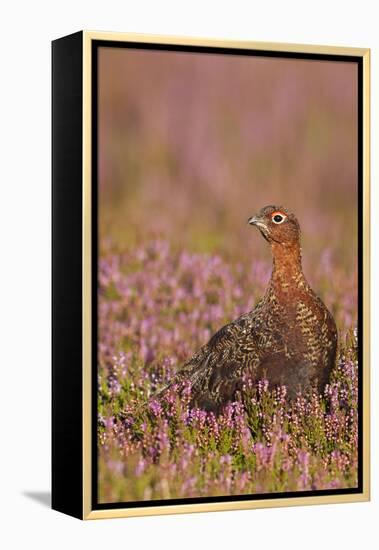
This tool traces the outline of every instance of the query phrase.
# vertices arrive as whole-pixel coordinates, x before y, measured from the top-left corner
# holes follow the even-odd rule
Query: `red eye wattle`
[[[287,217],[283,214],[279,212],[274,212],[272,216],[272,221],[277,224],[281,224],[286,218]]]

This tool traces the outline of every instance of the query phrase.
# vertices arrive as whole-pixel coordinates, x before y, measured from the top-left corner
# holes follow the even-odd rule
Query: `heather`
[[[352,487],[357,486],[357,367],[355,317],[354,275],[339,271],[328,253],[312,277],[334,315],[340,330],[339,358],[329,384],[323,394],[300,395],[292,402],[287,401],[285,387],[271,388],[267,380],[254,381],[246,379],[243,393],[218,416],[188,407],[192,388],[173,386],[160,401],[154,394],[169,382],[180,365],[221,326],[254,306],[264,290],[270,274],[270,264],[257,260],[247,264],[226,261],[222,256],[176,251],[166,241],[156,240],[120,253],[109,242],[104,244],[99,266],[99,353],[98,436],[100,501],[108,502],[307,490]],[[332,268],[336,284],[331,288],[327,283]]]

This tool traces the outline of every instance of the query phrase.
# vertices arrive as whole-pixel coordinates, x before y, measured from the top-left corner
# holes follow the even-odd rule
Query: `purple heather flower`
[[[98,367],[99,411],[98,418],[99,486],[104,498],[120,499],[120,490],[125,500],[185,497],[290,490],[320,489],[356,486],[358,457],[358,382],[355,275],[337,271],[333,255],[328,252],[313,276],[335,316],[341,333],[341,353],[330,382],[322,396],[301,394],[293,401],[288,400],[285,387],[271,387],[267,380],[256,381],[246,373],[241,394],[218,415],[190,408],[191,386],[185,382],[174,386],[159,400],[153,396],[173,379],[178,369],[222,325],[253,307],[268,281],[270,264],[251,260],[249,255],[239,263],[227,262],[223,257],[176,250],[159,239],[120,253],[111,242],[102,245],[99,272],[99,328]],[[331,269],[335,283],[331,288],[325,275]]]

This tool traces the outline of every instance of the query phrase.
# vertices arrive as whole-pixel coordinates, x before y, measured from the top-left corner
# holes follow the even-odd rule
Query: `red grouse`
[[[299,223],[293,213],[280,206],[266,206],[256,215],[249,218],[248,223],[258,228],[265,240],[270,244],[273,258],[272,274],[266,292],[254,309],[221,328],[179,371],[174,381],[189,380],[192,388],[192,406],[217,413],[226,404],[234,399],[237,391],[241,391],[245,375],[257,381],[265,377],[271,386],[285,385],[290,399],[295,397],[298,392],[314,387],[321,392],[329,378],[330,372],[335,362],[337,343],[337,332],[334,319],[326,307],[309,286],[302,271]]]

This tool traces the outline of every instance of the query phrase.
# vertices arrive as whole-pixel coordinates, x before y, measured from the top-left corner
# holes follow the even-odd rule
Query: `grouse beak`
[[[269,233],[268,227],[260,216],[253,216],[248,219],[248,224],[253,225],[257,227],[264,238],[267,242],[270,242]]]
[[[253,225],[267,229],[267,226],[259,216],[253,216],[248,219],[248,224]]]

